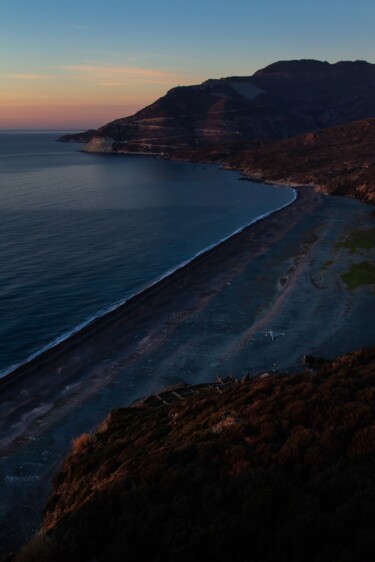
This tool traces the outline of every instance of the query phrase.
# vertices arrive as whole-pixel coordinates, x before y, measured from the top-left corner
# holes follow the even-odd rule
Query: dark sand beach
[[[364,286],[350,292],[340,277],[352,264],[375,258],[372,249],[355,253],[335,245],[356,228],[371,228],[374,208],[342,197],[327,197],[305,187],[294,203],[249,227],[199,257],[120,307],[4,378],[0,382],[0,552],[14,547],[39,527],[41,510],[49,491],[50,479],[57,465],[69,449],[71,440],[82,432],[93,430],[112,408],[128,405],[136,399],[176,383],[194,384],[215,381],[217,375],[241,377],[247,373],[254,375],[266,371],[287,371],[292,373],[303,367],[303,355],[310,354],[331,358],[357,348],[372,345],[375,339],[374,294],[372,287]],[[273,339],[266,332],[271,329],[285,334]]]

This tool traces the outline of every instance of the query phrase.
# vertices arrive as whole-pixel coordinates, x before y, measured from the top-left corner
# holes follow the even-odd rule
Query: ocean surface
[[[216,166],[185,163],[138,156],[90,155],[79,152],[81,145],[56,143],[60,132],[0,132],[0,377],[16,366],[141,290],[202,251],[249,223],[291,202],[295,196],[293,190],[239,180],[240,174],[221,170]]]

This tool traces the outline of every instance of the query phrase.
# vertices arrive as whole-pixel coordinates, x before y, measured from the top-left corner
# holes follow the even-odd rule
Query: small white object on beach
[[[283,332],[276,332],[271,329],[265,332],[265,334],[266,337],[269,336],[271,337],[272,342],[273,342],[275,338],[281,336],[285,336],[285,333]]]

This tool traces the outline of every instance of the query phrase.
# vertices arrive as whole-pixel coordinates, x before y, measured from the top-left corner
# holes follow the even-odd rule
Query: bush
[[[78,437],[74,439],[73,438],[72,445],[73,453],[78,454],[80,453],[94,442],[94,436],[88,433],[84,433]]]

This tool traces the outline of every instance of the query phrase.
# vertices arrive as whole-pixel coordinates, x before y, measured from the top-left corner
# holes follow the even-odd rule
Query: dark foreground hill
[[[151,397],[133,407],[113,411],[94,435],[84,435],[74,443],[74,449],[54,479],[52,493],[45,511],[43,531],[14,560],[21,561],[92,561],[187,562],[196,559],[208,561],[305,562],[373,562],[375,554],[375,348],[346,356],[320,366],[319,371],[294,376],[264,375],[257,379],[234,383],[180,388],[157,397]]]
[[[85,142],[92,137],[86,148],[89,151],[155,153],[171,153],[180,149],[196,149],[230,143],[279,140],[310,131],[375,116],[375,65],[362,61],[345,61],[334,64],[313,60],[295,60],[275,63],[249,77],[232,77],[215,80],[208,80],[200,85],[174,88],[161,98],[132,116],[118,119],[94,131],[61,137],[62,141],[76,140]]]

